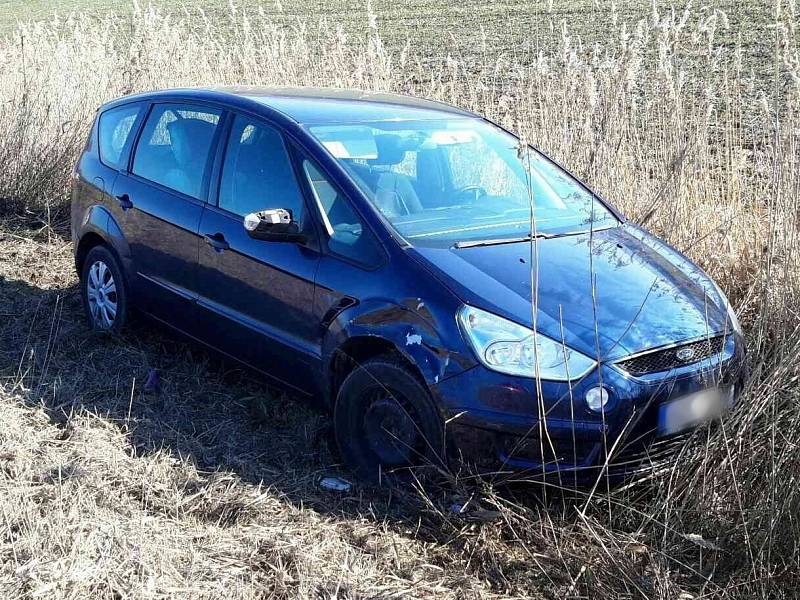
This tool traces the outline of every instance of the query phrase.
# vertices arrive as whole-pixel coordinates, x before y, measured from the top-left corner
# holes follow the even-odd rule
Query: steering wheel
[[[459,188],[455,190],[455,197],[460,200],[466,200],[470,203],[474,203],[481,198],[488,195],[486,191],[482,186],[475,184],[471,184]]]

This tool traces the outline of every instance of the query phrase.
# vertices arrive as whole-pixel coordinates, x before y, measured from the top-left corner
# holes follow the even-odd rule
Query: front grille
[[[618,362],[618,366],[632,375],[636,376],[665,371],[695,363],[721,353],[724,348],[725,336],[719,336],[713,338],[700,340],[686,344],[650,352]]]

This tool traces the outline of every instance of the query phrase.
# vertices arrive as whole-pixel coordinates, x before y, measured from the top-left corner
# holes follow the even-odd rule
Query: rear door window
[[[123,106],[105,111],[99,116],[98,131],[98,136],[100,160],[107,166],[117,169],[122,168],[121,162],[122,154],[142,106],[141,103]]]
[[[146,122],[134,156],[133,173],[144,178],[195,198],[201,198],[204,178],[214,138],[219,122],[221,111],[208,108],[177,104],[159,104],[154,106]]]

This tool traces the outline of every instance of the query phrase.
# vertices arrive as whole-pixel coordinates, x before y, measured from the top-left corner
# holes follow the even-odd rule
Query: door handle
[[[123,211],[127,211],[134,206],[127,193],[115,196],[118,202]]]
[[[230,248],[229,243],[225,239],[223,235],[219,233],[215,234],[205,234],[204,238],[207,244],[213,248],[216,252],[222,252]]]

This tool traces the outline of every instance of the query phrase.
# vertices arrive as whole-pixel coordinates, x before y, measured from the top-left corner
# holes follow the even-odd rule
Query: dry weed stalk
[[[733,597],[792,597],[800,586],[800,498],[800,370],[798,366],[800,291],[800,76],[796,4],[792,0],[775,5],[774,55],[756,69],[745,61],[741,46],[718,45],[715,35],[728,23],[722,11],[658,10],[634,24],[615,17],[607,44],[585,47],[563,27],[560,47],[543,49],[516,62],[484,54],[482,63],[416,55],[413,46],[389,51],[372,23],[355,39],[327,23],[278,26],[261,13],[231,12],[226,22],[138,7],[130,19],[80,17],[21,26],[0,44],[0,208],[6,216],[0,245],[0,403],[4,415],[0,428],[0,586],[11,595],[91,596],[185,594],[212,597],[224,590],[246,598],[261,592],[276,596],[381,595],[456,596],[540,594],[676,598],[680,593]],[[412,93],[474,109],[535,141],[631,216],[663,235],[713,274],[738,306],[749,329],[753,382],[735,413],[719,428],[698,435],[699,452],[646,484],[600,494],[580,513],[586,498],[563,496],[545,506],[469,483],[460,501],[478,503],[490,522],[447,512],[449,496],[425,498],[418,513],[398,514],[391,497],[333,502],[318,497],[313,482],[330,457],[295,460],[292,454],[313,418],[285,424],[291,435],[257,435],[241,449],[248,435],[242,396],[259,393],[246,382],[234,382],[186,349],[145,331],[126,341],[78,343],[82,336],[64,227],[68,175],[98,104],[124,93],[162,87],[237,83],[332,86]],[[169,405],[151,406],[129,386],[137,370],[172,353]],[[191,407],[199,394],[207,401],[202,411]],[[265,489],[242,480],[259,479],[274,487]],[[274,454],[266,459],[258,444],[267,444]],[[30,227],[48,229],[47,242]],[[752,73],[771,71],[771,82]]]

